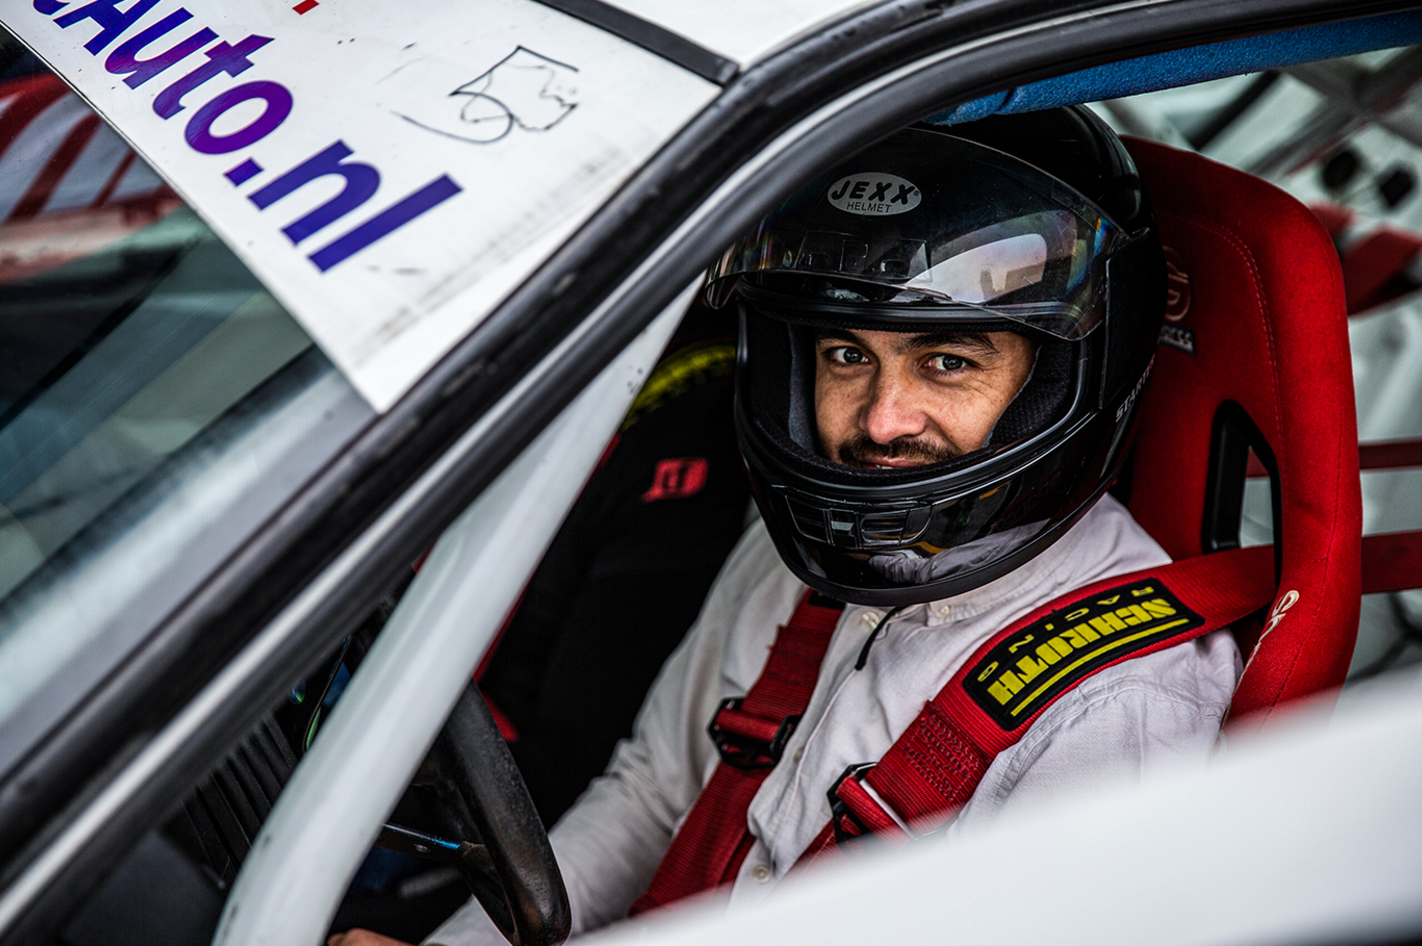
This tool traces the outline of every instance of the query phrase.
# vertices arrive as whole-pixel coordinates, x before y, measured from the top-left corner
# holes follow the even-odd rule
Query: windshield
[[[180,595],[202,569],[177,555],[204,557],[187,539],[215,528],[255,491],[267,493],[266,509],[301,482],[260,476],[306,452],[296,467],[309,470],[337,446],[369,410],[346,411],[342,437],[309,439],[311,425],[329,421],[329,405],[354,396],[296,322],[208,227],[93,111],[7,36],[0,40],[0,323],[0,743],[8,715],[87,644],[110,630],[141,597],[148,613],[131,634],[162,616],[155,602]],[[260,517],[227,526],[205,544],[213,565]],[[197,488],[207,478],[201,502],[177,498]],[[277,421],[286,425],[281,444],[272,440]]]

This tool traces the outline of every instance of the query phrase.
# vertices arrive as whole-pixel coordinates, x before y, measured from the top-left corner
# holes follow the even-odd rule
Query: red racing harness
[[[912,831],[931,831],[945,824],[972,795],[995,756],[1018,741],[1046,707],[1088,677],[1115,664],[1185,642],[1234,623],[1269,605],[1275,591],[1271,546],[1219,552],[1100,581],[1037,608],[980,646],[878,762],[850,766],[829,790],[832,818],[800,858],[802,862],[849,838],[874,832],[909,840]],[[811,696],[843,605],[807,592],[788,623],[780,627],[763,672],[744,698],[723,701],[708,728],[722,758],[661,861],[647,892],[632,905],[631,915],[734,881],[755,840],[747,825],[748,806],[782,753]]]

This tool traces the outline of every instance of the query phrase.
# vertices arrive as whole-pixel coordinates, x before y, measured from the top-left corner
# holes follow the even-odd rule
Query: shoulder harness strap
[[[1038,608],[983,644],[911,724],[879,762],[850,767],[829,791],[833,817],[802,856],[802,862],[849,838],[874,832],[909,840],[911,830],[930,830],[946,823],[972,795],[995,756],[1015,743],[1046,708],[1087,677],[1119,662],[1169,647],[1230,625],[1267,606],[1274,594],[1272,548],[1262,547],[1216,553],[1097,582]],[[708,728],[722,759],[671,843],[648,890],[628,911],[633,915],[733,881],[754,841],[745,822],[749,804],[781,753],[809,700],[843,605],[807,592],[788,624],[781,627],[764,670],[745,698],[723,701]]]
[[[808,703],[844,604],[807,591],[787,624],[781,626],[761,675],[745,696],[722,701],[708,729],[722,759],[671,842],[647,891],[629,909],[631,916],[734,880],[754,841],[745,819],[751,800],[775,764]]]
[[[1275,591],[1271,545],[1216,553],[1101,581],[1039,607],[981,646],[919,715],[879,762],[850,767],[830,789],[832,819],[803,855],[802,861],[847,838],[876,832],[908,841],[911,831],[931,831],[946,824],[971,797],[995,756],[1018,741],[1045,709],[1087,677],[1125,660],[1152,653],[1228,626],[1269,605]]]

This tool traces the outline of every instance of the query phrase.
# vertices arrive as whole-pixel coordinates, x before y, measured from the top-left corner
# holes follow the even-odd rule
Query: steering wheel
[[[434,790],[447,829],[458,841],[444,840],[394,826],[385,826],[378,844],[447,863],[457,867],[474,896],[512,946],[556,946],[568,937],[572,919],[565,887],[543,826],[516,765],[481,694],[471,681],[459,698],[414,783]]]

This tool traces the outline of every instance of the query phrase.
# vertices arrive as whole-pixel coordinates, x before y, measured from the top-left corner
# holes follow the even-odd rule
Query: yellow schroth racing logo
[[[1045,704],[1103,665],[1165,639],[1197,629],[1205,620],[1182,604],[1158,579],[1148,578],[1106,590],[1053,612],[1000,641],[968,672],[963,684],[976,703],[1006,731],[1014,728]]]

